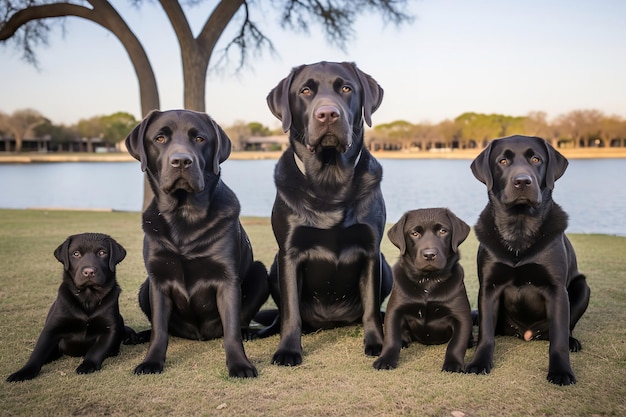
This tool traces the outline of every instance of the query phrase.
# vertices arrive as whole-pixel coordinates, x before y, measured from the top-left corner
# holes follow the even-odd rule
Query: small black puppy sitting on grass
[[[414,341],[427,345],[442,344],[449,341],[442,370],[452,372],[463,372],[465,351],[472,343],[472,322],[470,306],[464,284],[464,272],[459,262],[458,246],[468,237],[470,227],[446,208],[431,208],[409,211],[389,230],[388,235],[391,242],[400,249],[400,256],[393,268],[394,282],[384,319],[384,343],[381,355],[372,365],[377,369],[396,369],[401,348]]]
[[[101,369],[102,363],[106,357],[118,355],[121,342],[128,344],[134,344],[146,342],[150,332],[143,332],[138,335],[130,328],[125,326],[119,310],[118,300],[121,290],[116,280],[115,268],[126,256],[126,250],[109,236],[98,233],[83,233],[68,237],[54,252],[54,256],[64,265],[63,280],[56,299],[50,309],[43,329],[28,361],[22,368],[8,377],[7,382],[23,381],[35,378],[40,372],[42,366],[60,357],[64,354],[72,356],[84,356],[84,360],[75,371],[80,374],[91,373]]]

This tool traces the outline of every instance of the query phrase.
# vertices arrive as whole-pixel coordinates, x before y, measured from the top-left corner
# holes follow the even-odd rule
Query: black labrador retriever
[[[537,339],[550,340],[548,381],[560,385],[574,384],[576,380],[570,364],[569,351],[581,350],[581,343],[572,336],[573,329],[587,308],[590,292],[585,277],[578,270],[574,249],[564,232],[567,226],[567,214],[551,199],[555,181],[563,175],[568,164],[567,160],[546,141],[539,137],[512,136],[494,140],[477,157],[471,164],[473,175],[487,186],[489,202],[479,217],[475,230],[480,244],[477,258],[480,287],[478,300],[480,325],[477,349],[466,370],[470,373],[489,373],[493,365],[494,335],[512,335],[528,340]]]
[[[468,236],[470,227],[447,208],[429,208],[409,211],[388,231],[389,240],[400,250],[400,256],[393,268],[394,284],[387,306],[384,322],[384,343],[381,355],[372,365],[377,369],[396,369],[401,348],[414,341],[427,345],[448,343],[442,370],[452,372],[463,372],[465,351],[472,342],[472,320],[470,306],[464,283],[464,271],[460,264],[458,247]]]
[[[271,294],[279,307],[281,336],[279,346],[273,357],[273,363],[281,365],[298,365],[302,362],[301,332],[363,322],[365,354],[378,355],[382,348],[383,337],[380,305],[392,287],[392,272],[379,249],[386,218],[384,202],[380,187],[382,167],[363,145],[364,121],[371,126],[371,114],[381,105],[383,90],[373,78],[360,70],[352,63],[321,62],[297,67],[268,94],[267,101],[272,113],[282,121],[283,131],[289,131],[290,144],[277,163],[274,176],[277,192],[271,218],[273,230],[279,247],[278,253],[270,271]]]
[[[19,370],[6,379],[10,382],[22,381],[35,378],[40,372],[43,365],[59,358],[64,354],[72,356],[84,356],[84,360],[75,371],[80,374],[87,374],[100,370],[104,359],[119,354],[120,343],[133,344],[146,342],[129,327],[125,327],[119,308],[118,302],[121,291],[116,279],[116,267],[126,256],[126,250],[110,236],[98,233],[83,233],[70,236],[54,251],[54,255],[59,262],[63,263],[63,277],[57,296],[48,313],[43,330],[27,363]]]
[[[144,246],[144,262],[149,276],[140,289],[139,304],[153,325],[150,344],[145,360],[134,369],[136,374],[159,373],[163,370],[168,342],[168,334],[194,340],[206,340],[223,337],[229,375],[236,377],[256,377],[258,372],[245,355],[242,340],[242,328],[246,328],[254,315],[269,296],[266,270],[262,263],[254,261],[250,241],[239,220],[240,205],[233,191],[222,182],[220,164],[230,155],[231,143],[224,131],[205,113],[181,110],[151,112],[126,138],[126,145],[130,154],[141,162],[141,167],[146,173],[155,196],[143,214]]]

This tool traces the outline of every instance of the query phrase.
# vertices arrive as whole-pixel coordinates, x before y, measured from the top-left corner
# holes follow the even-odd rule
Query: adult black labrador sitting
[[[573,329],[587,308],[590,292],[585,277],[578,270],[574,249],[564,232],[567,226],[567,214],[551,199],[555,181],[563,175],[568,164],[566,159],[543,139],[536,137],[513,136],[494,140],[477,157],[471,164],[473,175],[487,186],[489,202],[479,217],[475,230],[480,244],[477,257],[480,286],[478,299],[480,324],[477,350],[466,370],[471,373],[489,373],[492,367],[495,334],[516,336],[526,340],[537,339],[550,340],[548,380],[554,384],[567,385],[577,382],[570,364],[569,351],[581,350],[581,343],[572,336]]]
[[[254,261],[250,241],[239,220],[240,206],[234,192],[222,182],[220,176],[220,164],[230,155],[231,143],[224,131],[205,113],[181,110],[153,111],[126,137],[126,145],[130,154],[141,162],[141,167],[147,174],[155,198],[143,213],[144,247],[144,262],[149,276],[140,289],[139,304],[152,323],[150,345],[145,360],[134,369],[136,374],[160,373],[163,369],[169,334],[189,339],[206,340],[223,336],[229,375],[239,377],[256,377],[258,372],[245,355],[242,340],[242,332],[269,295],[266,270],[262,263]]]
[[[371,114],[381,105],[383,90],[373,78],[360,70],[352,63],[321,62],[297,67],[268,94],[267,101],[272,113],[282,121],[283,131],[289,131],[290,144],[277,163],[274,176],[277,192],[271,219],[279,250],[270,272],[271,295],[279,307],[281,340],[272,362],[281,365],[298,365],[302,362],[301,332],[328,328],[362,322],[364,330],[365,354],[379,355],[383,340],[380,306],[382,301],[390,291],[392,283],[391,269],[379,250],[386,218],[384,202],[380,187],[382,167],[363,145],[363,121],[371,126]]]
[[[64,354],[72,356],[84,356],[84,360],[75,371],[80,374],[87,374],[100,370],[104,359],[119,354],[120,343],[131,344],[146,342],[130,328],[125,326],[119,308],[118,302],[121,291],[116,279],[116,265],[126,257],[126,250],[110,236],[98,233],[83,233],[70,236],[54,251],[54,255],[59,262],[63,263],[63,275],[56,299],[49,310],[44,327],[26,364],[19,370],[8,377],[7,381],[12,382],[28,380],[37,377],[43,365],[59,358]]]
[[[443,208],[429,208],[409,211],[389,230],[388,237],[393,244],[400,249],[400,256],[393,268],[394,284],[387,306],[384,322],[384,343],[381,355],[372,365],[377,369],[391,369],[396,368],[401,348],[414,341],[427,345],[448,343],[442,371],[463,372],[465,351],[472,341],[472,320],[470,306],[464,284],[464,271],[458,261],[460,257],[458,247],[468,236],[470,227],[450,211]]]

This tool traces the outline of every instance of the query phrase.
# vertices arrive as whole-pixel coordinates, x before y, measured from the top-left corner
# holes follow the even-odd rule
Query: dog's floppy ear
[[[68,272],[70,267],[69,252],[69,246],[71,242],[71,235],[60,245],[55,249],[54,254],[55,258],[64,265],[64,270]]]
[[[278,85],[271,90],[266,99],[268,106],[275,117],[282,121],[282,128],[283,132],[287,132],[290,128],[292,123],[292,118],[289,97],[289,92],[291,85],[293,79],[302,67],[302,66],[295,68],[293,68],[289,75],[278,83]]]
[[[388,238],[394,245],[400,249],[400,254],[404,255],[406,251],[406,243],[404,233],[404,228],[407,217],[407,212],[399,219],[400,220],[390,228],[388,232]]]
[[[493,179],[492,168],[490,160],[491,152],[493,145],[498,139],[491,141],[487,147],[477,156],[471,164],[471,169],[473,174],[476,178],[487,186],[489,192],[493,187]]]
[[[230,139],[222,128],[209,116],[205,115],[215,132],[216,136],[215,146],[212,164],[213,171],[216,176],[220,173],[220,164],[226,160],[229,156],[231,152],[232,145]]]
[[[156,115],[162,113],[157,110],[153,110],[129,133],[125,140],[125,143],[127,150],[131,156],[141,162],[141,170],[145,173],[147,166],[147,161],[144,142],[144,139],[147,127],[149,126],[150,122]]]
[[[555,181],[559,179],[564,173],[568,165],[568,160],[543,138],[537,138],[543,142],[547,152],[548,158],[546,169],[545,184],[548,189],[553,190]]]
[[[350,63],[358,78],[363,92],[362,102],[363,108],[363,115],[365,123],[369,126],[372,127],[371,114],[377,110],[382,102],[384,91],[376,81],[369,75],[357,68],[356,64]]]
[[[470,226],[467,224],[448,209],[445,210],[452,226],[451,244],[451,248],[454,253],[458,252],[458,246],[468,237],[470,230]]]
[[[115,271],[116,265],[120,263],[124,259],[126,255],[126,250],[117,242],[112,238],[108,237],[109,245],[109,268],[111,271]]]

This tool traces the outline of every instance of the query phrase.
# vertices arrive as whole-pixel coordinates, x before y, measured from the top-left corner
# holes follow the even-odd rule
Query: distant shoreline
[[[43,163],[66,162],[127,162],[136,161],[129,154],[123,153],[23,153],[17,154],[8,153],[0,155],[0,163]],[[473,160],[481,149],[456,150],[427,151],[415,152],[391,151],[384,151],[372,152],[377,159],[462,159]],[[568,159],[626,158],[626,148],[586,148],[558,149]],[[282,153],[281,151],[235,151],[230,154],[230,160],[255,160],[278,159]]]

